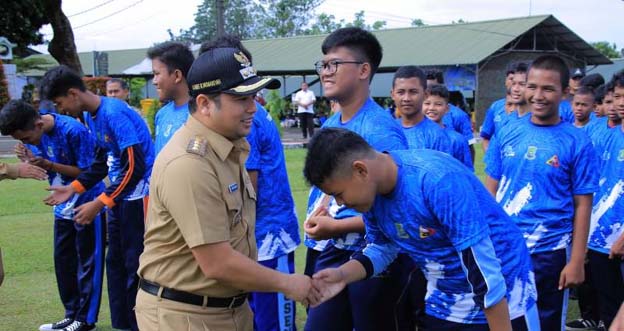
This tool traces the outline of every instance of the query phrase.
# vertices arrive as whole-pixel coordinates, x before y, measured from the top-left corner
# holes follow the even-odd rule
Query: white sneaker
[[[61,330],[68,326],[68,325],[72,324],[73,320],[69,318],[65,318],[55,323],[44,324],[39,327],[39,331],[50,331]]]

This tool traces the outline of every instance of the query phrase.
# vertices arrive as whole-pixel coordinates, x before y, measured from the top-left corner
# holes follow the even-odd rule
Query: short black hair
[[[423,70],[416,66],[403,66],[398,68],[394,75],[392,83],[392,87],[394,88],[395,83],[397,79],[402,78],[418,78],[423,89],[427,89],[427,79],[425,74]]]
[[[560,76],[560,81],[562,90],[566,89],[569,85],[569,79],[570,75],[568,67],[564,60],[560,57],[555,55],[542,55],[533,61],[529,69],[538,69],[558,72]]]
[[[511,64],[511,68],[512,68],[514,74],[519,73],[524,73],[524,74],[528,73],[529,65],[525,62],[515,62]]]
[[[10,100],[0,111],[0,133],[3,135],[11,135],[18,130],[30,130],[34,129],[34,123],[41,116],[35,108],[27,102],[20,100]]]
[[[585,76],[581,79],[580,84],[582,86],[586,86],[595,89],[599,86],[604,84],[605,83],[605,79],[604,78],[601,74],[596,73]]]
[[[48,70],[44,75],[40,82],[40,95],[42,99],[52,100],[57,97],[62,96],[66,96],[70,88],[75,88],[83,92],[86,92],[86,86],[80,75],[66,65],[61,65]]]
[[[186,77],[191,66],[194,60],[194,57],[188,46],[179,42],[168,41],[156,45],[150,48],[147,52],[148,58],[152,60],[157,59],[166,65],[170,73],[176,70],[180,70],[183,76]]]
[[[199,54],[200,55],[212,49],[217,48],[236,48],[243,52],[243,53],[249,60],[249,61],[253,62],[252,56],[250,52],[246,49],[242,43],[240,38],[235,35],[227,34],[212,40],[202,43],[200,47]]]
[[[623,88],[624,86],[624,69],[613,75],[612,82],[613,88],[610,90],[613,91],[615,87]]]
[[[354,27],[347,27],[336,30],[326,37],[322,44],[321,48],[323,54],[326,54],[336,47],[344,47],[349,49],[361,58],[356,60],[365,61],[370,64],[372,69],[369,81],[371,81],[378,68],[383,56],[383,50],[381,45],[375,36],[370,32],[360,28]]]
[[[595,100],[595,95],[594,91],[591,87],[587,86],[581,86],[576,90],[575,95],[591,95]]]
[[[605,96],[607,92],[605,83],[599,86],[594,90],[594,98],[596,103],[598,104],[602,104]]]
[[[357,159],[374,157],[375,152],[369,144],[360,136],[356,133],[342,128],[325,128],[316,132],[308,144],[308,150],[305,161],[304,171],[304,177],[309,184],[319,187],[328,179],[335,175],[344,173],[351,168],[353,161]]]
[[[439,84],[444,84],[444,76],[442,71],[436,70],[428,70],[426,74],[426,79],[429,80],[434,80]]]
[[[437,96],[442,98],[446,100],[447,104],[449,102],[450,98],[450,94],[447,88],[443,85],[435,85],[428,87],[426,90],[426,95],[429,96]]]
[[[106,82],[107,86],[109,83],[118,83],[123,90],[129,90],[129,88],[128,84],[125,80],[118,78],[111,78]]]

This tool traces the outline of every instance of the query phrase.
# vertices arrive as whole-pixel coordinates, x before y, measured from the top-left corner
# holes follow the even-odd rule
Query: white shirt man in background
[[[316,98],[313,91],[309,90],[306,82],[301,83],[301,90],[295,94],[294,101],[298,108],[297,114],[300,120],[300,125],[303,134],[303,138],[312,137],[314,130],[314,124],[313,120],[314,116],[314,108],[313,108]]]

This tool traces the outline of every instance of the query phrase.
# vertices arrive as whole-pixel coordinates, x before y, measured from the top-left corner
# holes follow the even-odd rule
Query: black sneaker
[[[74,321],[74,322],[62,329],[62,331],[93,331],[97,330],[95,324],[90,324],[90,325],[84,322],[76,321]]]
[[[580,319],[573,320],[566,323],[566,331],[591,331],[598,330],[599,324],[597,321],[586,319],[578,318]]]
[[[65,318],[55,323],[45,324],[41,325],[39,328],[40,331],[51,331],[60,330],[64,329],[68,325],[72,324],[73,320],[73,319],[69,318]]]

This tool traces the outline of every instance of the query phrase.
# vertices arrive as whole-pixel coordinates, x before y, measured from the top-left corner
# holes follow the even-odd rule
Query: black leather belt
[[[153,295],[157,296],[162,287],[162,292],[160,297],[170,300],[195,305],[205,307],[236,308],[240,306],[249,298],[247,293],[238,296],[225,298],[203,296],[160,286],[159,284],[153,283],[143,279],[139,279],[139,287],[146,292]]]

